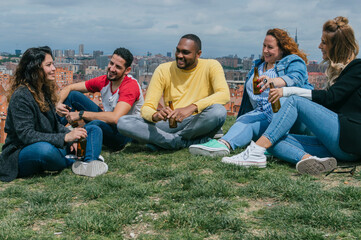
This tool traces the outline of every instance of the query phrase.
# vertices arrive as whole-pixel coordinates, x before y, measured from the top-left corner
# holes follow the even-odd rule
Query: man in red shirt
[[[107,74],[90,80],[69,85],[60,92],[59,101],[57,104],[56,109],[61,121],[64,125],[71,122],[83,119],[89,125],[91,124],[99,126],[103,132],[103,144],[115,150],[121,150],[131,139],[118,133],[116,125],[119,118],[125,115],[139,115],[141,107],[144,101],[138,81],[127,74],[131,71],[131,64],[133,60],[133,56],[130,51],[124,48],[117,48],[114,52],[108,65],[107,70]],[[100,92],[101,94],[104,111],[83,94],[88,92]],[[71,111],[66,107],[69,106]]]

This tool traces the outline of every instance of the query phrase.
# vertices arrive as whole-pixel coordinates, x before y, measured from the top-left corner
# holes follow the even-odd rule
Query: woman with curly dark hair
[[[267,31],[263,44],[262,57],[254,62],[252,69],[247,75],[247,79],[244,85],[244,91],[241,105],[236,122],[229,130],[226,135],[217,141],[213,139],[204,144],[191,145],[189,149],[192,154],[210,156],[224,156],[230,154],[230,150],[245,146],[252,140],[258,139],[266,129],[271,121],[274,114],[272,110],[271,104],[268,100],[269,92],[269,88],[271,81],[276,87],[293,86],[297,86],[302,88],[313,89],[312,85],[308,81],[308,77],[306,65],[307,61],[306,54],[298,48],[297,44],[289,35],[285,30],[275,28]],[[257,67],[259,78],[259,87],[261,87],[261,94],[255,96],[253,89],[254,67]]]
[[[60,124],[57,120],[55,113],[55,104],[57,101],[55,75],[55,68],[50,47],[46,47],[31,48],[26,51],[20,61],[14,77],[11,81],[11,85],[10,92],[8,96],[9,105],[5,128],[7,136],[0,158],[0,181],[11,181],[17,177],[27,177],[45,171],[59,171],[71,165],[74,173],[93,177],[106,172],[108,168],[104,162],[98,160],[101,151],[102,133],[99,127],[93,126],[89,128],[77,128],[70,130]],[[73,143],[82,138],[87,138],[88,143],[86,149],[84,161],[75,161],[67,156],[67,151],[74,147]]]

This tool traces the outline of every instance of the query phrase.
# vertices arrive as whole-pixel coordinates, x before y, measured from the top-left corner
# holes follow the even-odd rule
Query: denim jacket
[[[313,90],[313,86],[308,82],[308,74],[306,65],[304,61],[298,55],[292,54],[293,55],[288,55],[283,58],[275,63],[275,68],[277,75],[283,79],[286,83],[286,87],[295,86]],[[239,112],[237,117],[238,117],[248,112],[253,110],[247,91],[244,88],[243,96]],[[252,68],[247,75],[245,85],[244,83],[244,87],[250,79],[254,72],[254,67],[258,67],[263,61],[259,59],[253,62]]]

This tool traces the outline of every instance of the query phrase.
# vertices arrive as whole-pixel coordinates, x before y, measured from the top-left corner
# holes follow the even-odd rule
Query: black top
[[[355,59],[346,66],[339,76],[334,84],[327,90],[312,90],[312,101],[313,101],[322,105],[338,114],[340,126],[340,136],[339,143],[340,147],[343,151],[361,156],[361,59]]]
[[[8,134],[0,156],[0,180],[3,181],[9,182],[16,178],[18,174],[18,157],[21,149],[31,144],[38,142],[47,142],[58,148],[62,148],[65,147],[64,136],[70,131],[58,122],[55,114],[55,109],[53,105],[50,106],[50,110],[45,113],[41,112],[41,111],[33,96],[26,86],[22,86],[14,91],[9,103],[8,113],[5,125],[5,132]]]

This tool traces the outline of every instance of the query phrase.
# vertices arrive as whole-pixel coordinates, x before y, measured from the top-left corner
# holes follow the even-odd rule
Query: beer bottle
[[[278,99],[275,103],[271,103],[272,109],[274,113],[277,113],[281,107],[280,100]],[[275,87],[273,82],[270,82],[270,89],[276,88]]]
[[[254,71],[253,84],[253,91],[254,95],[257,95],[261,94],[260,89],[260,88],[256,86],[259,84],[258,79],[259,78],[258,69],[257,67],[254,67]]]
[[[177,121],[175,119],[171,118],[169,120],[169,127],[172,128],[177,128]],[[170,108],[173,110],[174,110],[173,104],[172,101],[169,101],[168,103]]]
[[[79,125],[78,121],[73,121],[71,124],[72,128],[75,128],[79,126]]]
[[[87,142],[86,138],[82,138],[77,141],[77,157],[80,158],[84,158],[85,156],[85,154]]]
[[[79,160],[80,159],[81,159],[85,157],[86,146],[87,142],[86,138],[82,138],[77,141],[77,150],[76,154]],[[73,129],[79,127],[79,125],[78,121],[73,121],[71,124],[71,126]]]

